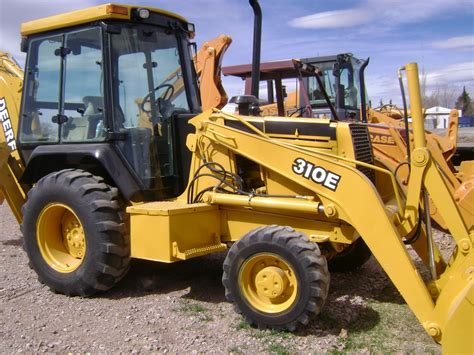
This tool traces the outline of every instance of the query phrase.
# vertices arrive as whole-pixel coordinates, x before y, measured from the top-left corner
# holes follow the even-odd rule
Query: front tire
[[[226,292],[227,299],[235,304],[237,311],[242,314],[249,323],[262,327],[268,327],[293,331],[301,324],[306,325],[311,317],[319,313],[327,297],[329,285],[329,275],[326,260],[322,255],[317,244],[310,242],[304,234],[287,227],[273,225],[259,228],[250,232],[232,246],[224,262],[223,282]]]
[[[22,209],[23,221],[21,227],[24,238],[24,246],[30,261],[30,264],[37,274],[39,281],[50,287],[53,291],[73,296],[89,296],[99,291],[110,289],[124,276],[128,269],[130,256],[130,245],[129,238],[125,231],[117,190],[104,183],[102,179],[82,170],[69,169],[52,173],[44,177],[30,190],[27,201]]]

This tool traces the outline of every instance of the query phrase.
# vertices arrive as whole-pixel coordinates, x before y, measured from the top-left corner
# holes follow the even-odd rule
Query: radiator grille
[[[363,124],[351,123],[349,126],[351,132],[355,154],[355,159],[362,162],[370,164],[374,164],[374,161],[372,147],[370,142],[370,138],[367,126]],[[357,169],[363,173],[375,184],[375,175],[373,170],[359,165],[358,164]]]

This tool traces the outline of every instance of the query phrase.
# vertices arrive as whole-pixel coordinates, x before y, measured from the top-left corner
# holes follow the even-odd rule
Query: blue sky
[[[397,69],[405,63],[416,61],[426,72],[428,91],[444,86],[462,89],[464,84],[474,98],[474,0],[297,0],[260,0],[263,16],[262,60],[266,61],[350,52],[360,58],[372,57],[367,70],[367,90],[372,101],[378,103],[381,98],[386,102],[390,99],[400,103],[400,98],[396,74]],[[170,1],[150,0],[120,1],[116,3],[133,3],[138,5],[158,7],[181,14],[196,25],[196,40],[198,45],[221,34],[228,34],[234,39],[224,58],[224,65],[244,64],[251,61],[253,25],[253,14],[247,0],[176,0]],[[104,2],[92,0],[0,0],[0,50],[12,52],[23,64],[24,56],[19,49],[20,38],[19,31],[20,22],[95,5]],[[240,80],[226,78],[223,83],[229,95],[239,94],[244,86]]]

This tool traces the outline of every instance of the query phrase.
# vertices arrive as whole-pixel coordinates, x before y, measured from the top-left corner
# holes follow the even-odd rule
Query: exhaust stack
[[[261,41],[262,23],[262,13],[261,8],[257,0],[248,0],[253,10],[254,14],[254,27],[253,48],[252,71],[251,91],[251,95],[255,96],[258,100],[259,94],[260,70]]]
[[[366,99],[365,78],[365,70],[370,61],[370,57],[363,62],[363,63],[360,68],[359,73],[360,82],[361,106],[361,118],[362,122],[367,123],[367,106]]]

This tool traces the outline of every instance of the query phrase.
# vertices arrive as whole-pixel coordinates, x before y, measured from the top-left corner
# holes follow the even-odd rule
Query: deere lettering
[[[297,158],[294,162],[292,167],[294,174],[301,175],[307,179],[319,184],[333,191],[336,191],[339,182],[342,177],[320,166],[316,166],[302,158]]]
[[[17,149],[16,144],[15,138],[8,111],[6,104],[5,98],[0,98],[0,122],[1,122],[5,137],[7,145],[9,146],[11,151],[15,151]]]
[[[375,134],[370,134],[371,142],[375,144],[395,145],[396,144],[392,136],[391,135]]]

